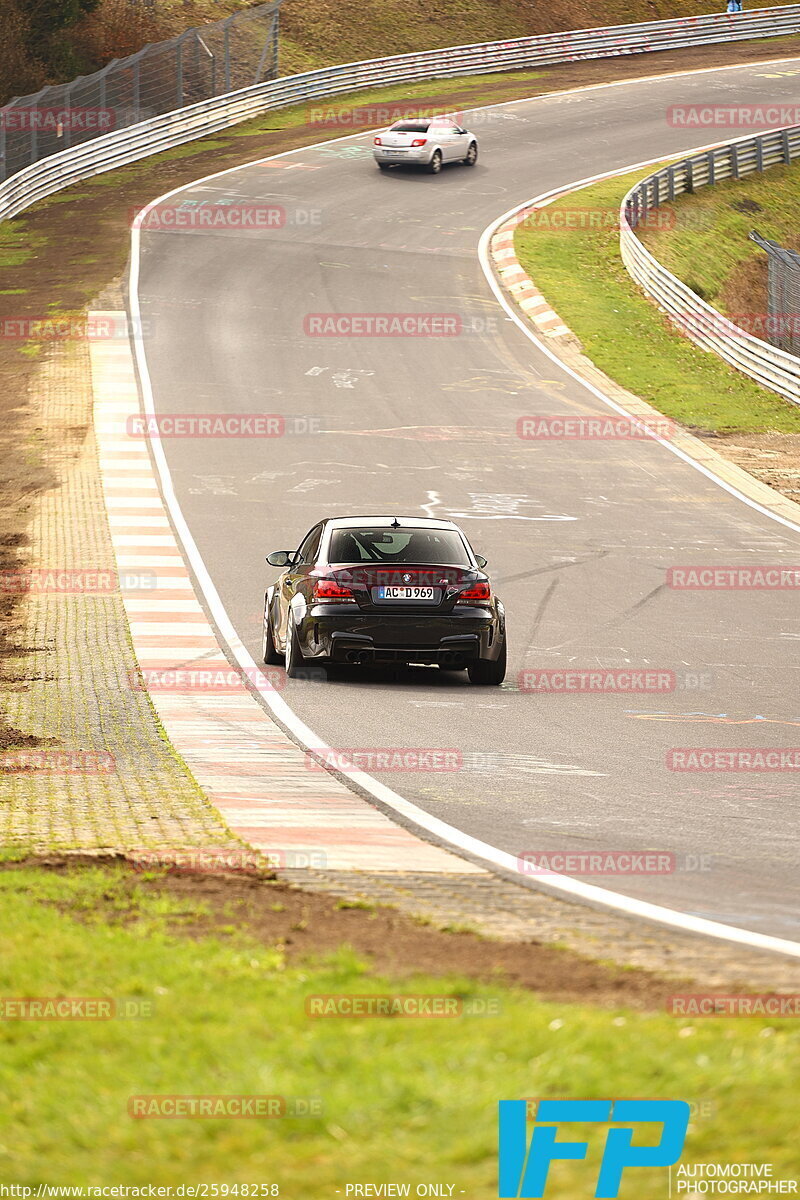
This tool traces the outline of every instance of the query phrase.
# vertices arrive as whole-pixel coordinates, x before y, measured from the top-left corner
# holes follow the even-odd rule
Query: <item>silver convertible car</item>
[[[445,162],[457,161],[473,167],[478,158],[478,143],[474,135],[448,118],[400,120],[374,138],[373,151],[378,167],[383,171],[396,164],[422,166],[431,173],[438,173]]]

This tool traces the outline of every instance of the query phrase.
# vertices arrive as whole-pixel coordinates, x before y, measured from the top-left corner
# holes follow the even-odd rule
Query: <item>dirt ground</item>
[[[169,871],[152,878],[132,870],[109,888],[103,907],[92,911],[92,919],[129,922],[134,921],[136,892],[158,893],[187,904],[187,915],[172,920],[169,931],[176,936],[232,938],[246,935],[267,946],[282,945],[290,962],[316,959],[349,944],[379,973],[398,980],[419,973],[460,976],[488,983],[503,983],[536,993],[540,998],[560,1002],[582,1002],[604,1007],[623,1006],[643,1010],[664,1010],[666,999],[679,986],[690,990],[690,981],[660,978],[652,973],[589,961],[568,950],[549,947],[534,941],[495,941],[470,932],[443,931],[385,906],[365,907],[327,895],[300,890],[265,873]],[[0,871],[14,871],[33,866],[60,873],[101,865],[125,866],[123,858],[60,858],[55,856],[0,864]],[[191,915],[195,904],[205,907],[202,916]],[[83,913],[63,909],[78,919]]]

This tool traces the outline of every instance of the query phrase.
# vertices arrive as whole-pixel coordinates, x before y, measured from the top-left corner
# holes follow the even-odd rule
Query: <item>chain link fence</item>
[[[782,247],[775,242],[764,238],[755,230],[749,234],[750,239],[768,254],[768,305],[767,338],[771,344],[795,355],[800,355],[800,254]]]
[[[15,98],[0,109],[0,182],[38,160],[112,131],[123,129],[154,116],[277,77],[279,13],[282,0],[272,0],[219,21],[187,30],[176,38],[148,45],[132,56],[113,61],[100,71],[63,84],[46,87],[34,95]]]

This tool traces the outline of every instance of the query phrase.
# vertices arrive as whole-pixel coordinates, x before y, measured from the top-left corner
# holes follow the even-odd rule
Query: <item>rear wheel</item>
[[[477,143],[472,142],[469,147],[463,163],[468,166],[474,166],[477,161],[478,155],[478,150]]]
[[[507,657],[506,642],[504,638],[497,660],[476,659],[469,663],[468,670],[470,681],[475,684],[482,685],[492,685],[496,686],[502,683],[506,675]]]
[[[391,165],[388,163],[378,161],[377,164],[378,168],[382,171],[387,171]]]
[[[427,172],[435,174],[441,172],[442,162],[442,156],[441,151],[435,150],[431,159],[427,166]]]
[[[288,678],[296,678],[304,671],[305,661],[301,651],[290,608],[287,619],[287,626],[286,645],[284,659],[286,674]]]
[[[276,649],[270,609],[268,602],[265,607],[265,616],[264,627],[262,637],[262,658],[265,664],[270,665],[277,665],[283,663],[283,655]]]

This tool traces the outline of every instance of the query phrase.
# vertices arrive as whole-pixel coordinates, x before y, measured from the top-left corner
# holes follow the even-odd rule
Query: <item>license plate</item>
[[[377,599],[385,601],[402,601],[437,602],[439,598],[439,590],[431,586],[414,586],[410,587],[398,586],[381,586],[377,589]]]

